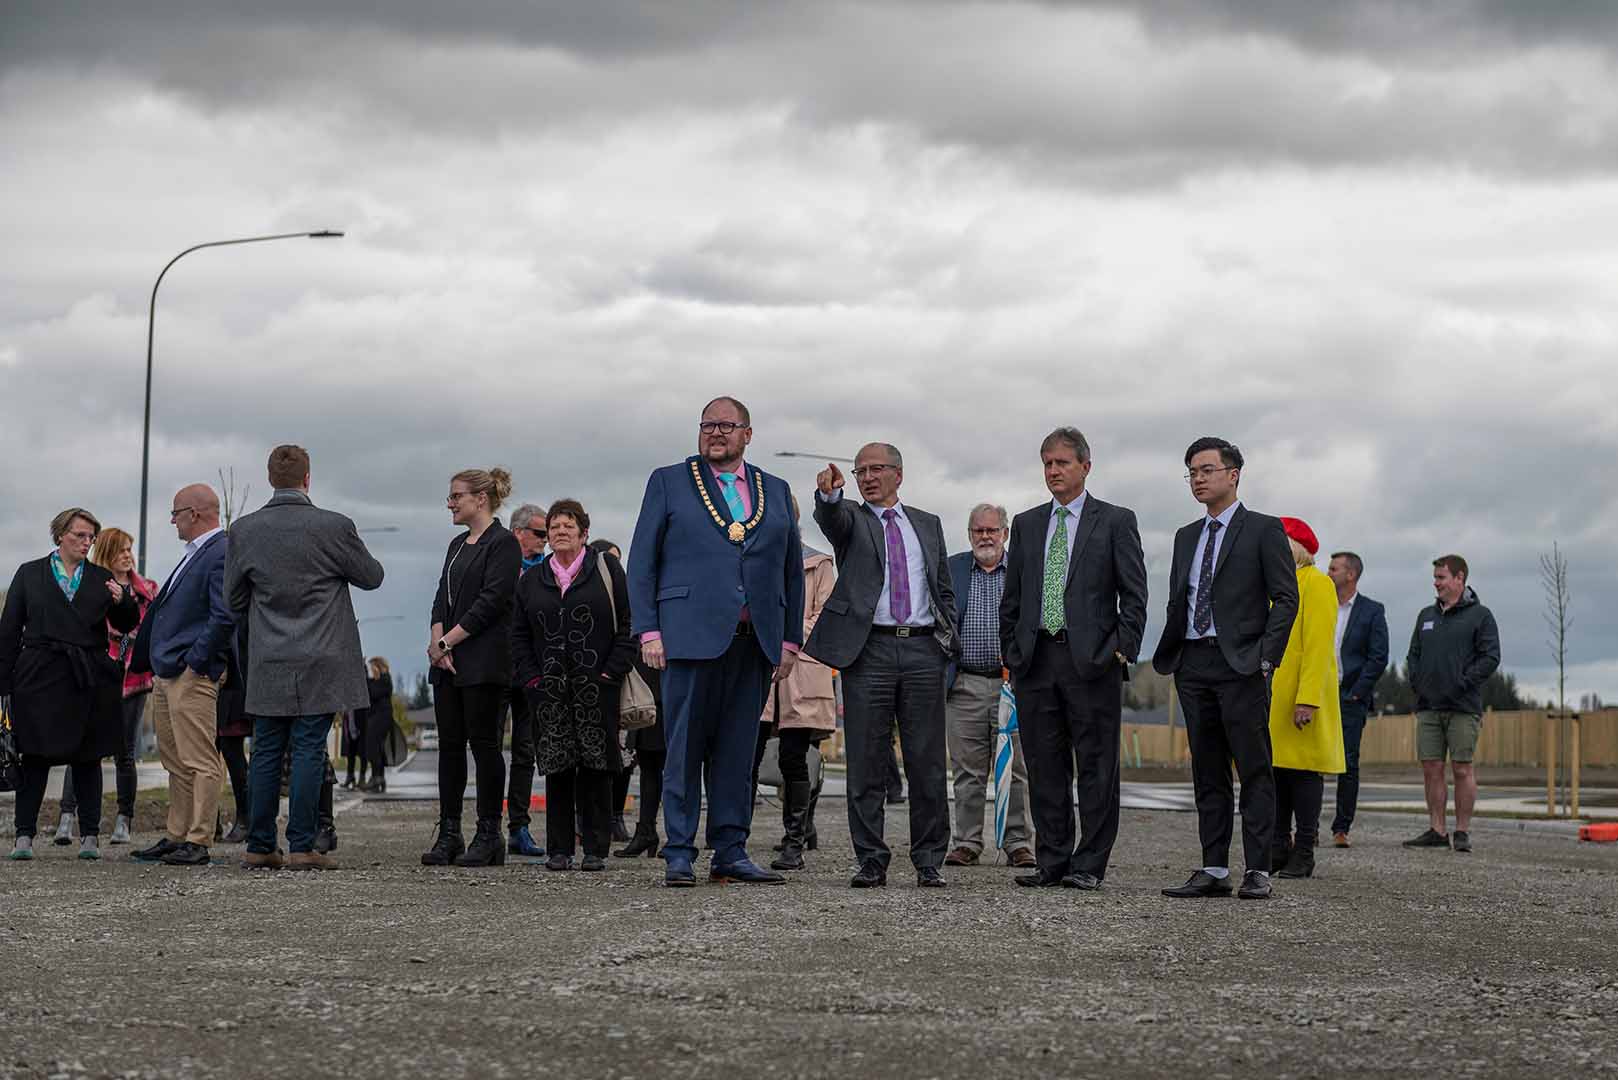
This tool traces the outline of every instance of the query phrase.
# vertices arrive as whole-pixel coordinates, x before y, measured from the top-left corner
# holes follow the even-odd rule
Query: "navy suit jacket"
[[[745,464],[746,480],[756,514],[762,487],[763,517],[740,545],[727,539],[732,516],[705,460],[693,456],[682,463],[655,469],[648,481],[631,546],[628,579],[634,635],[660,632],[668,660],[709,660],[723,655],[731,646],[744,604],[761,648],[772,664],[779,664],[784,643],[802,647],[805,587],[801,541],[786,481]],[[705,491],[721,521],[716,522],[702,499]]]
[[[1341,647],[1341,692],[1343,699],[1355,698],[1368,710],[1374,707],[1374,688],[1388,665],[1390,654],[1389,634],[1384,605],[1359,593],[1356,597],[1344,634]]]
[[[184,567],[177,580],[172,574],[150,607],[140,627],[132,653],[131,670],[173,679],[189,668],[215,682],[225,673],[229,653],[233,650],[235,620],[225,595],[225,573],[229,543],[228,534],[221,531],[204,544]]]

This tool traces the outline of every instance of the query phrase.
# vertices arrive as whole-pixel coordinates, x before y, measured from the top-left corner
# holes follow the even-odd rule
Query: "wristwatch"
[[[441,636],[436,643],[437,647],[444,653],[452,652],[451,647],[446,638]]]
[[[1260,669],[1263,675],[1268,676],[1273,672],[1273,664],[1266,659],[1261,661]]]

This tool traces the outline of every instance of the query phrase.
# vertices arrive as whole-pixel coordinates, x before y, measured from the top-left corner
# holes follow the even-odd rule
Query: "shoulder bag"
[[[621,730],[632,731],[652,727],[657,721],[656,704],[650,689],[638,671],[632,665],[620,686],[620,703],[619,726]],[[615,636],[617,622],[614,584],[603,553],[598,553],[598,569],[607,592]]]

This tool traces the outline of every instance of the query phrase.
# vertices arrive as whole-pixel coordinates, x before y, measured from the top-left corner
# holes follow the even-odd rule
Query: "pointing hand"
[[[844,477],[837,465],[833,463],[828,463],[827,468],[819,473],[817,477],[817,488],[824,495],[829,495],[835,490],[843,488],[845,484]]]

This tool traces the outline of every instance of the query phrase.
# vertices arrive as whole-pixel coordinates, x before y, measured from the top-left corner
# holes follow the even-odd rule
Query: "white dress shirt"
[[[224,530],[221,526],[215,527],[189,541],[184,550],[181,560],[169,577],[163,588],[165,591],[176,582],[197,551],[217,534]]]
[[[1078,525],[1083,508],[1087,498],[1087,492],[1081,492],[1079,496],[1065,505],[1069,512],[1066,524],[1067,559],[1070,572]],[[1048,522],[1046,538],[1043,547],[1046,561],[1041,566],[1048,565],[1050,546],[1055,536],[1060,516],[1056,512],[1057,507],[1053,506]]]
[[[1357,598],[1357,591],[1348,601],[1340,604],[1337,612],[1334,643],[1334,651],[1337,658],[1339,675],[1341,681],[1343,668],[1341,648],[1347,625],[1350,619],[1353,606]]]
[[[906,626],[933,626],[932,598],[926,577],[924,555],[920,540],[901,503],[894,503],[895,521],[904,543],[907,560],[906,572],[910,586],[911,614]],[[887,563],[886,524],[882,516],[886,508],[864,503],[863,508],[876,517],[881,537],[881,548],[884,576],[873,619],[873,625],[890,626],[897,625],[890,612],[890,584],[892,580],[892,569]],[[828,498],[817,491],[816,497],[829,504],[836,504],[843,496],[842,489],[835,489]]]
[[[1185,639],[1192,640],[1217,636],[1216,622],[1211,621],[1206,631],[1198,632],[1195,627],[1196,600],[1205,549],[1209,541],[1210,533],[1208,523],[1217,519],[1222,526],[1213,537],[1213,564],[1217,569],[1219,550],[1228,533],[1231,520],[1240,504],[1238,500],[1216,517],[1205,517],[1202,532],[1192,554],[1188,584],[1188,606]]]

